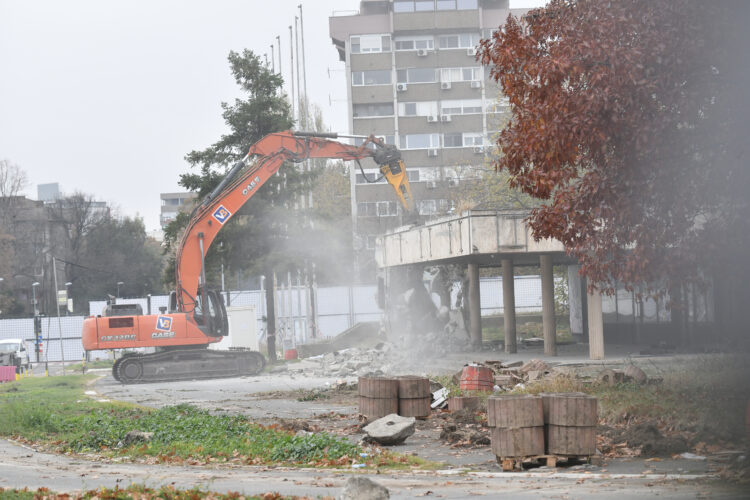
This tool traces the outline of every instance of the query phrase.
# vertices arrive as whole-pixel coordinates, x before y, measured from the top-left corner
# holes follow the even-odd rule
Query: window
[[[437,101],[422,101],[420,102],[404,102],[398,103],[398,108],[399,116],[437,116]]]
[[[436,200],[422,200],[418,202],[418,211],[420,215],[431,215],[437,213],[437,204]]]
[[[389,102],[387,103],[380,103],[358,104],[353,104],[353,118],[377,117],[393,116],[394,112],[393,102]]]
[[[420,179],[420,174],[419,170],[408,170],[407,168],[407,176],[409,181],[412,182],[418,182]]]
[[[434,38],[431,36],[412,36],[408,37],[398,37],[394,38],[395,51],[405,51],[423,49],[430,50],[434,49]]]
[[[385,136],[375,136],[384,140],[385,143],[391,145],[395,145],[395,135],[387,135]],[[365,139],[358,137],[354,139],[354,146],[360,146],[364,143]],[[371,149],[374,149],[374,146],[372,144],[368,144]]]
[[[469,10],[478,8],[478,0],[437,0],[437,10]]]
[[[400,135],[400,145],[401,149],[422,149],[435,148],[439,147],[439,141],[440,137],[439,134],[409,134],[409,135]]]
[[[436,68],[410,68],[406,69],[397,69],[397,83],[431,83],[436,81]]]
[[[463,143],[464,147],[478,146],[482,146],[484,141],[481,133],[463,133]]]
[[[460,10],[469,10],[476,9],[478,8],[478,4],[477,0],[457,0],[457,9]]]
[[[482,112],[481,99],[467,99],[465,100],[444,100],[439,103],[441,108],[440,112],[442,115],[463,114],[477,114]]]
[[[481,133],[462,133],[459,132],[455,133],[447,133],[443,134],[443,147],[448,148],[470,147],[483,145],[483,137]]]
[[[463,142],[462,133],[458,132],[459,133],[445,133],[443,136],[443,146],[446,148],[454,148],[463,146]]]
[[[496,101],[488,103],[487,108],[487,113],[503,113],[509,111],[509,99],[506,97],[499,97]]]
[[[366,172],[365,175],[358,173],[355,175],[356,179],[356,184],[362,184],[379,183],[386,182],[385,178],[378,172]]]
[[[403,12],[414,12],[415,7],[414,6],[414,0],[394,0],[393,7],[394,12],[398,13]]]
[[[398,215],[398,204],[394,201],[380,201],[376,202],[360,202],[357,204],[358,210],[358,216],[369,217],[389,217]]]
[[[478,45],[480,37],[478,33],[470,33],[466,34],[461,34],[443,35],[438,38],[438,45],[440,49],[472,48]]]
[[[466,67],[462,68],[443,68],[440,70],[441,78],[440,82],[451,82],[474,81],[479,80],[481,69],[480,67]]]
[[[396,201],[378,201],[377,204],[377,213],[379,217],[392,216],[398,216],[398,209]]]
[[[377,235],[369,234],[371,235],[366,235],[366,247],[368,250],[372,250],[376,248],[376,243]]]
[[[391,40],[389,35],[361,35],[350,37],[351,53],[372,53],[389,52],[391,49]]]
[[[391,70],[370,70],[368,71],[358,71],[352,72],[352,86],[375,85],[391,84]]]
[[[418,12],[423,11],[433,11],[435,7],[434,0],[415,0],[414,4],[416,5],[414,10]]]

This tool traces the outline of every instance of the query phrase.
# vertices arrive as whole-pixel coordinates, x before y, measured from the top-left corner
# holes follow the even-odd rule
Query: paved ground
[[[745,488],[717,482],[707,461],[683,460],[646,461],[642,459],[613,459],[598,467],[589,465],[554,469],[539,468],[520,473],[501,473],[488,447],[452,449],[439,441],[436,428],[421,427],[405,444],[394,449],[445,463],[446,470],[427,473],[397,473],[371,476],[391,490],[392,498],[413,498],[426,495],[445,498],[473,498],[477,496],[512,498],[646,498],[750,498]],[[153,486],[172,484],[182,487],[199,486],[219,491],[240,491],[246,493],[277,491],[286,494],[321,496],[338,494],[349,473],[309,470],[284,470],[250,467],[228,468],[182,467],[90,462],[86,460],[40,453],[0,440],[0,487],[46,487],[62,491],[137,483]],[[99,397],[129,401],[155,407],[180,403],[189,403],[212,410],[244,414],[261,421],[277,418],[299,418],[320,422],[334,415],[344,427],[357,425],[356,408],[353,404],[332,404],[326,401],[299,402],[294,399],[266,399],[258,393],[323,387],[336,381],[332,378],[307,376],[304,362],[293,365],[293,371],[230,379],[130,385],[119,385],[105,369],[97,372],[104,376],[94,385]],[[422,367],[430,366],[430,373],[453,373],[468,361],[544,359],[541,348],[526,348],[514,355],[493,351],[457,354],[426,363],[416,358]],[[632,356],[639,351],[632,348],[611,352],[606,364],[634,361],[648,371],[657,372],[678,359]],[[559,357],[549,359],[572,366],[583,364],[591,370],[601,369],[602,362],[589,362],[583,346],[561,346]],[[50,365],[50,374],[58,373],[61,367]],[[420,373],[405,365],[405,372]]]
[[[221,492],[236,491],[247,494],[275,491],[286,495],[337,496],[350,474],[323,470],[285,469],[281,470],[253,467],[217,468],[201,467],[184,467],[90,462],[65,456],[44,454],[0,439],[0,454],[3,458],[0,470],[0,487],[35,488],[46,487],[59,492],[139,484],[155,487],[166,485],[188,488],[196,486]],[[599,499],[603,498],[632,499],[653,498],[677,500],[695,498],[729,499],[746,498],[747,491],[741,488],[691,476],[676,477],[662,474],[601,474],[580,472],[556,473],[549,471],[530,473],[457,473],[453,470],[424,473],[403,473],[366,475],[390,489],[392,499],[404,499],[428,496],[451,499],[467,499],[479,496],[513,499],[541,498],[558,499]]]

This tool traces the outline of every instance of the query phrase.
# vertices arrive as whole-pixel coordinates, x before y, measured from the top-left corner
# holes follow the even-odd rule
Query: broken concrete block
[[[390,498],[388,489],[381,485],[365,477],[350,477],[346,482],[343,490],[338,500],[386,500]]]
[[[414,433],[416,420],[414,417],[402,417],[394,413],[376,420],[363,428],[369,439],[383,445],[393,445],[402,443],[408,437]]]
[[[125,446],[129,446],[133,444],[140,443],[150,442],[153,437],[153,433],[134,430],[135,431],[129,431],[122,440],[122,444]]]

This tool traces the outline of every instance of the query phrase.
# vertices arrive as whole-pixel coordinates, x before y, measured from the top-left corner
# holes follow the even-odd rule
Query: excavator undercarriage
[[[112,370],[113,378],[122,383],[142,383],[201,379],[222,378],[254,375],[260,373],[265,366],[266,362],[262,354],[255,351],[240,349],[234,349],[227,351],[217,351],[208,349],[204,346],[171,348],[158,352],[149,354],[127,353],[115,362]]]

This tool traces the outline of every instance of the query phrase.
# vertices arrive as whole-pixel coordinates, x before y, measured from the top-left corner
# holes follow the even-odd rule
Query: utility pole
[[[271,51],[271,57],[272,73],[276,74],[275,73],[275,48],[273,44],[270,45]]]
[[[294,44],[293,36],[292,27],[293,26],[289,25],[290,47],[290,77],[291,93],[290,98],[292,106],[292,116],[294,119],[295,113],[295,102],[294,94],[295,96],[294,77],[294,51],[293,42]]]
[[[308,106],[309,106],[306,82],[306,65],[305,50],[304,33],[303,22],[302,5],[301,2],[298,6],[300,13],[299,17],[300,21],[300,34],[302,50],[302,63],[303,85],[303,90],[305,102],[305,109],[304,113],[305,119],[305,127],[309,126],[308,119]]]
[[[296,68],[297,69],[296,76],[298,111],[299,123],[302,130],[307,130],[306,127],[305,113],[303,109],[302,100],[303,99],[302,90],[300,83],[300,67],[298,25],[298,17],[295,16],[295,26],[294,30],[295,36]]]
[[[276,37],[278,50],[279,58],[279,74],[283,76],[282,73],[282,55],[280,37],[278,34]]]
[[[57,296],[58,288],[56,268],[56,259],[53,255],[52,259],[53,267],[53,272],[55,292],[55,302],[57,311],[58,323],[58,330],[59,336],[62,366],[63,375],[65,375],[65,365],[64,348],[62,336],[62,331],[59,305],[57,301]]]

